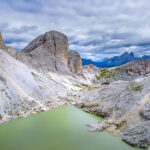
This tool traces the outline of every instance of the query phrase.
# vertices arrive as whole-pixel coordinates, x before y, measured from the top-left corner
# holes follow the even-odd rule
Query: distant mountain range
[[[132,52],[130,53],[127,52],[123,53],[123,54],[119,56],[115,56],[109,59],[104,60],[106,61],[100,62],[96,62],[89,59],[82,59],[83,66],[84,65],[93,64],[98,67],[102,68],[106,68],[110,67],[119,66],[129,62],[132,61],[140,59],[150,59],[150,55],[145,55],[141,57],[135,57],[134,53]]]

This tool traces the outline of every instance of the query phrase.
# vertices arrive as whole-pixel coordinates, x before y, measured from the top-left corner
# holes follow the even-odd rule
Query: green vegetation
[[[131,88],[135,91],[141,91],[143,87],[143,85],[140,85],[136,87]]]
[[[30,53],[29,52],[28,56],[32,57],[34,56]]]
[[[95,76],[97,80],[103,79],[114,78],[116,74],[115,70],[103,69],[102,69],[100,73],[100,74]]]
[[[0,121],[2,118],[1,113],[0,115]]]
[[[98,86],[92,86],[85,84],[74,84],[74,86],[78,87],[84,90],[86,89],[91,90],[99,88]]]
[[[91,108],[99,106],[99,104],[92,104],[85,107]]]
[[[33,72],[31,72],[34,77],[38,76]]]
[[[143,88],[143,83],[142,85],[138,85],[138,83],[132,82],[131,81],[127,87],[127,90],[130,91],[140,91],[141,92]]]
[[[119,124],[117,124],[117,130],[122,129],[127,123],[127,121],[125,120],[123,121]]]

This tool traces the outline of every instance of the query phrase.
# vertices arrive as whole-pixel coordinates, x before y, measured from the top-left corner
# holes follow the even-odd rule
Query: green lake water
[[[105,131],[101,132],[88,132],[85,124],[93,123],[97,123],[101,118],[94,115],[89,114],[73,106],[65,106],[63,107],[59,107],[46,112],[37,113],[28,117],[9,121],[5,123],[0,125],[0,150],[141,150],[141,149],[133,147],[129,145],[124,142],[118,137],[113,136],[106,132]]]

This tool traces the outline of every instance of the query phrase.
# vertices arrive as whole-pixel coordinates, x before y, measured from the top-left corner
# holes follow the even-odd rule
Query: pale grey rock
[[[100,121],[96,124],[87,124],[88,128],[89,126],[88,131],[92,132],[96,132],[101,131],[109,127],[109,125],[104,122],[106,121]]]
[[[122,139],[127,142],[131,144],[132,145],[139,147],[148,148],[150,145],[150,121],[141,122],[143,121],[141,119],[141,121],[137,123],[133,126],[128,128],[123,131]]]
[[[98,74],[99,76],[100,71],[101,70],[94,65],[92,64],[88,64],[90,65],[86,65],[82,67],[82,75],[85,79],[93,82],[94,83],[100,83],[99,79],[98,81],[97,78]]]
[[[150,145],[150,139],[149,135],[150,135],[149,113],[150,93],[149,95],[150,87],[149,85],[150,81],[150,76],[143,78],[139,80],[129,81],[119,81],[113,82],[109,85],[103,85],[97,89],[92,90],[87,92],[88,91],[84,91],[80,94],[79,99],[80,102],[81,100],[81,106],[79,103],[78,106],[81,107],[88,112],[101,116],[105,118],[112,118],[113,120],[111,124],[117,126],[116,132],[117,134],[117,130],[123,134],[122,139],[131,144],[139,147],[143,147],[148,148]],[[101,128],[101,125],[96,124],[96,128]],[[141,111],[145,111],[141,117]],[[122,130],[118,129],[122,126]],[[144,126],[147,129],[143,130]],[[94,130],[94,127],[92,126],[92,130]]]
[[[149,103],[145,105],[143,109],[142,109],[140,113],[144,119],[145,117],[146,120],[150,120],[150,103]]]
[[[117,67],[115,68],[116,74],[116,75],[115,79],[118,80],[124,80],[131,81],[140,77],[144,77],[149,75],[150,73],[150,59],[142,59],[134,61],[133,61],[119,67]]]
[[[82,71],[82,62],[80,54],[78,52],[71,50],[69,50],[68,60],[68,64],[71,72],[74,73],[81,73]]]
[[[46,34],[41,35],[34,40],[27,46],[22,50],[22,54],[23,55],[19,56],[21,61],[22,61],[29,66],[30,66],[38,70],[40,70],[43,72],[53,71],[54,72],[59,71],[57,72],[67,73],[69,72],[68,63],[68,38],[63,34],[56,31],[51,31],[49,32],[44,33]]]

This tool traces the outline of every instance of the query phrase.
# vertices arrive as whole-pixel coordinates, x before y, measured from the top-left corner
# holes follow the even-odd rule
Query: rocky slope
[[[122,139],[133,145],[146,148],[150,147],[150,92],[150,59],[134,61],[119,67],[104,69],[100,69],[92,65],[82,66],[81,57],[77,52],[69,50],[68,40],[66,36],[61,33],[54,31],[50,31],[40,36],[34,40],[24,49],[20,52],[8,47],[6,47],[1,37],[0,48],[0,123],[10,119],[27,116],[27,115],[41,111],[47,110],[51,108],[66,104],[75,104],[79,107],[81,107],[86,111],[105,117],[105,120],[97,125],[90,126],[92,131],[97,130],[105,129],[111,133],[122,137]],[[107,85],[101,85],[102,80],[107,80],[111,83]]]
[[[92,78],[91,80],[83,78],[82,75],[78,76],[70,72],[74,69],[73,73],[77,73],[82,71],[81,64],[81,59],[75,51],[75,59],[73,54],[71,59],[69,58],[70,63],[74,64],[71,71],[68,64],[68,56],[67,58],[69,52],[68,48],[67,37],[64,35],[55,31],[51,31],[43,35],[36,39],[27,46],[24,50],[20,52],[13,49],[5,46],[3,41],[1,37],[0,60],[0,90],[1,94],[0,99],[0,122],[19,117],[23,117],[41,110],[45,110],[61,105],[67,104],[74,103],[75,99],[76,92],[80,90],[80,88],[74,85],[79,84],[92,84]],[[45,38],[41,45],[40,42],[41,37],[43,41],[44,36]],[[68,74],[69,71],[71,75]],[[32,54],[32,57],[29,55]],[[54,48],[54,44],[56,48]],[[55,44],[54,43],[55,38]]]
[[[82,108],[86,111],[97,115],[102,116],[105,118],[105,127],[103,124],[99,123],[99,125],[91,126],[93,132],[103,128],[102,127],[102,126],[107,128],[107,131],[111,132],[112,134],[121,136],[123,140],[124,140],[133,145],[140,147],[148,148],[150,145],[150,105],[150,85],[149,87],[150,80],[150,76],[144,78],[138,79],[131,81],[117,81],[113,82],[109,85],[104,85],[96,89],[87,92],[87,91],[82,92],[79,97],[80,104],[77,105]]]

